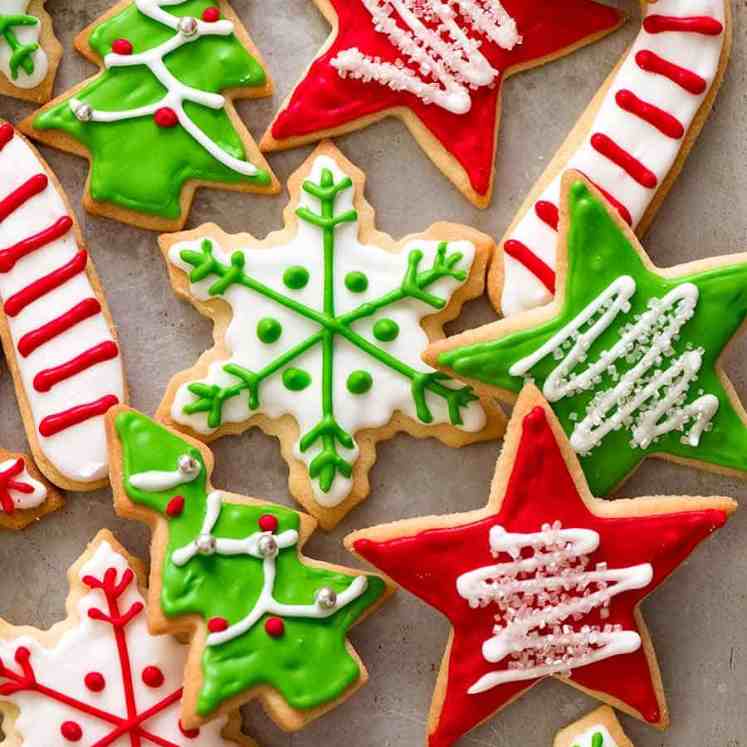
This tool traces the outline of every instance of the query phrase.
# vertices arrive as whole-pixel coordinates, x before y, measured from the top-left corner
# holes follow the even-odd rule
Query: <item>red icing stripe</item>
[[[721,22],[714,18],[706,16],[695,16],[681,17],[662,15],[650,15],[643,21],[643,27],[646,32],[653,34],[672,31],[676,32],[695,33],[711,36],[720,35],[723,31],[723,26]]]
[[[14,135],[14,131],[12,125],[7,122],[0,125],[0,152],[10,141]]]
[[[559,214],[557,206],[548,201],[540,200],[535,205],[535,212],[538,217],[553,230],[558,231]]]
[[[16,293],[7,300],[4,307],[5,311],[8,316],[14,317],[30,304],[49,292],[60,286],[85,269],[87,261],[87,252],[80,249],[72,260],[58,269],[35,281]]]
[[[12,498],[9,492],[11,489],[26,494],[30,494],[34,492],[34,488],[29,484],[11,479],[21,474],[25,466],[23,459],[18,459],[4,471],[0,473],[0,508],[7,514],[11,514],[15,511],[15,506]]]
[[[622,169],[639,184],[649,189],[655,189],[658,183],[657,176],[627,151],[616,143],[607,135],[600,133],[594,133],[591,138],[591,144],[594,149]]]
[[[666,60],[649,50],[641,50],[636,55],[636,61],[639,67],[645,71],[666,77],[685,90],[695,95],[700,95],[707,89],[707,82],[698,75],[687,69],[679,66]]]
[[[685,129],[678,119],[664,110],[637,97],[631,90],[621,89],[615,96],[617,105],[622,109],[640,118],[653,126],[665,135],[675,140],[684,137]]]
[[[45,417],[39,425],[39,432],[46,437],[52,436],[70,427],[102,414],[119,402],[118,398],[114,395],[107,395],[92,402],[72,407],[67,410]]]
[[[618,212],[626,223],[632,226],[632,216],[627,207],[610,193],[598,184],[592,180],[585,174],[584,175],[604,197]]]
[[[63,314],[40,327],[27,333],[19,340],[18,347],[19,353],[25,358],[40,346],[82,321],[98,314],[101,310],[101,306],[98,300],[92,297],[82,301]]]
[[[118,353],[117,345],[112,341],[105,341],[87,350],[64,364],[41,371],[34,377],[33,384],[36,391],[47,392],[58,383],[67,379],[99,363],[117,357]]]
[[[536,276],[549,292],[554,294],[555,290],[555,273],[547,264],[524,244],[518,240],[510,239],[505,242],[503,247],[506,254],[507,254],[525,266],[530,272]]]
[[[5,219],[28,200],[45,189],[48,184],[48,178],[46,174],[38,174],[31,177],[23,184],[3,199],[0,203],[0,221]]]
[[[34,235],[20,241],[12,246],[0,251],[0,273],[5,273],[11,271],[18,260],[40,248],[65,235],[74,224],[69,216],[63,216],[50,226]]]

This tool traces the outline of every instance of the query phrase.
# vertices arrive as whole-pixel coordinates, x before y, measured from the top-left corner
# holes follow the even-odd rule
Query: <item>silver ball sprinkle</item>
[[[196,547],[199,554],[207,556],[215,554],[217,547],[216,540],[211,534],[200,534],[195,541]]]
[[[322,587],[317,592],[315,597],[317,605],[324,610],[329,610],[334,609],[337,605],[337,592],[333,589],[329,587]]]
[[[74,115],[80,122],[88,122],[92,120],[93,116],[93,111],[90,105],[80,102],[71,107]]]
[[[188,16],[185,16],[180,19],[178,23],[178,29],[181,34],[186,37],[192,37],[198,32],[198,23],[196,18]]]
[[[200,468],[199,462],[192,456],[186,454],[179,457],[178,462],[178,468],[180,472],[188,476],[194,476],[199,472]]]
[[[272,557],[278,553],[278,546],[274,537],[269,534],[265,534],[257,541],[257,549],[260,555],[264,558]]]

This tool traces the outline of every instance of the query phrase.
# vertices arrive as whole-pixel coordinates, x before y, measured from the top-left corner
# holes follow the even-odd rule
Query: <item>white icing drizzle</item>
[[[650,299],[647,310],[622,329],[621,337],[612,347],[601,352],[596,360],[574,374],[575,369],[586,362],[588,350],[610,326],[619,314],[630,312],[629,300],[636,291],[635,280],[629,276],[620,276],[579,314],[532,354],[515,363],[508,371],[513,376],[526,376],[535,365],[549,355],[560,361],[544,382],[543,392],[548,401],[553,402],[601,387],[589,404],[582,420],[575,425],[570,443],[577,452],[584,454],[597,447],[609,432],[625,427],[632,432],[631,446],[646,448],[662,435],[691,426],[683,442],[695,448],[719,407],[719,399],[711,394],[704,394],[685,405],[685,401],[702,365],[702,349],[694,349],[677,356],[672,347],[682,328],[693,316],[698,300],[698,288],[691,283],[682,283],[660,299]],[[636,364],[621,375],[617,371],[616,364],[620,361]],[[604,389],[603,377],[609,377],[614,384]]]
[[[490,530],[489,539],[492,556],[508,554],[512,560],[465,573],[457,579],[457,592],[474,608],[495,604],[499,611],[493,633],[483,644],[482,655],[489,663],[500,663],[509,658],[508,666],[480,677],[467,691],[471,694],[480,693],[507,682],[528,680],[555,674],[568,674],[572,670],[615,656],[636,651],[642,643],[637,632],[624,630],[620,625],[578,625],[585,617],[597,609],[601,619],[607,619],[612,599],[623,592],[645,588],[653,579],[653,568],[649,563],[610,570],[605,562],[597,563],[594,570],[587,570],[590,555],[599,547],[600,538],[597,532],[587,529],[563,529],[557,520],[553,525],[545,524],[539,533],[510,533],[499,525]],[[532,556],[525,556],[524,550],[531,550]]]
[[[201,469],[198,461],[188,455],[183,455],[180,459],[176,470],[170,471],[154,470],[132,474],[129,479],[131,486],[137,489],[152,492],[159,492],[173,489],[178,486],[192,482],[199,476]]]
[[[322,619],[329,617],[361,596],[367,588],[367,578],[360,576],[355,578],[348,588],[336,595],[336,601],[333,605],[326,607],[317,602],[308,605],[286,604],[277,601],[273,595],[276,573],[276,557],[281,550],[294,547],[298,541],[298,533],[294,530],[287,530],[276,536],[270,532],[255,532],[242,539],[213,537],[213,530],[219,518],[222,506],[222,495],[219,490],[208,494],[206,512],[200,534],[191,543],[173,551],[170,561],[177,566],[183,566],[199,554],[244,555],[260,559],[263,564],[263,584],[261,592],[251,612],[244,618],[222,631],[208,634],[206,641],[209,646],[219,645],[240,636],[250,629],[267,613],[287,617],[298,617]],[[262,549],[263,538],[271,539],[275,546],[274,552],[263,554]]]
[[[619,92],[629,91],[642,101],[656,106],[676,119],[687,134],[705,98],[711,92],[728,34],[708,35],[683,31],[651,33],[643,27],[609,87],[608,91],[581,144],[566,161],[556,166],[558,174],[503,239],[519,241],[551,268],[555,267],[557,234],[537,213],[535,205],[542,202],[558,207],[560,196],[560,178],[567,169],[577,169],[626,207],[634,229],[646,212],[683,148],[690,143],[686,134],[679,138],[669,136],[635,114],[622,108],[617,99]],[[543,283],[521,261],[503,252],[504,272],[501,303],[502,315],[508,316],[548,303],[553,297]],[[645,3],[644,18],[657,15],[712,18],[726,27],[726,0],[659,0]],[[621,168],[592,147],[591,136],[596,133],[606,135],[640,162],[657,178],[657,187],[652,189],[639,183]],[[649,51],[700,76],[706,83],[703,93],[692,93],[663,76],[642,69],[636,61],[637,53]]]
[[[601,734],[603,741],[601,747],[618,747],[618,745],[604,725],[598,724],[573,739],[570,743],[575,747],[594,747],[592,740],[596,734]]]
[[[0,69],[8,80],[16,87],[26,89],[34,88],[44,80],[48,70],[48,58],[41,46],[33,52],[30,58],[33,62],[33,70],[30,75],[20,66],[17,71],[17,76],[13,79],[10,62],[13,51],[5,38],[0,34]],[[19,43],[25,45],[39,43],[41,31],[41,23],[37,20],[37,24],[28,26],[12,26],[12,31]],[[0,0],[0,15],[26,15],[30,0]]]
[[[24,461],[24,467],[17,477],[13,478],[16,482],[23,483],[34,489],[31,493],[24,493],[9,487],[8,493],[13,502],[14,508],[18,510],[28,510],[39,506],[46,500],[47,492],[45,485],[32,477],[27,470]],[[17,463],[18,458],[12,458],[0,463],[0,473],[7,471]]]
[[[75,116],[83,121],[114,122],[152,115],[158,110],[165,107],[173,109],[181,126],[214,158],[225,166],[239,173],[249,176],[255,175],[259,169],[251,163],[234,157],[225,151],[193,122],[184,110],[184,101],[193,102],[215,110],[223,109],[226,103],[225,96],[200,90],[183,84],[167,68],[164,58],[172,52],[205,36],[228,36],[234,33],[234,23],[225,19],[209,22],[194,18],[188,20],[194,22],[194,27],[188,34],[182,30],[185,18],[179,18],[163,10],[163,6],[181,5],[185,0],[134,0],[136,6],[141,13],[175,31],[175,35],[158,46],[143,52],[127,55],[108,53],[104,59],[106,68],[146,65],[166,90],[165,95],[155,103],[122,111],[109,111],[93,110],[79,99],[70,98],[69,105]]]
[[[499,74],[480,50],[482,40],[486,39],[509,51],[522,41],[515,22],[498,0],[361,0],[372,17],[375,30],[385,35],[404,57],[392,63],[366,55],[355,47],[339,52],[330,63],[341,77],[351,77],[365,82],[374,81],[398,91],[408,91],[427,103],[433,103],[455,114],[464,114],[471,109],[471,90],[494,85]]]

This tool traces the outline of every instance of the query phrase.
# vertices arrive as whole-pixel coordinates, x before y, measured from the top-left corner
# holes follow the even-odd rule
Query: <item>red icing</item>
[[[597,609],[576,624],[621,624],[625,630],[638,630],[633,611],[640,601],[652,591],[690,554],[697,544],[725,522],[727,516],[720,510],[697,510],[651,516],[604,518],[592,514],[580,496],[542,408],[536,407],[524,420],[523,430],[500,509],[491,517],[458,526],[430,530],[380,543],[365,539],[355,542],[355,550],[404,587],[447,616],[454,628],[443,704],[430,736],[430,747],[447,747],[533,685],[537,680],[506,683],[479,694],[469,695],[466,690],[482,675],[508,665],[506,661],[493,665],[483,658],[481,648],[495,625],[496,606],[472,608],[457,592],[456,580],[462,573],[499,562],[490,554],[489,530],[498,523],[510,532],[537,532],[544,523],[561,522],[564,528],[590,528],[600,534],[600,546],[590,557],[591,564],[606,561],[611,569],[649,562],[653,567],[653,580],[647,587],[618,594],[611,603],[609,619],[601,621]],[[625,705],[653,724],[660,721],[663,704],[656,695],[656,678],[642,648],[630,654],[620,655],[574,670],[569,677],[575,684]]]
[[[625,111],[631,113],[655,127],[669,138],[678,139],[683,138],[685,131],[684,127],[677,118],[662,109],[639,98],[630,90],[622,89],[616,93],[616,104]]]
[[[131,55],[133,52],[133,46],[131,42],[127,39],[123,38],[117,38],[112,44],[112,51],[117,54],[122,55]]]
[[[162,671],[157,666],[146,666],[142,673],[142,679],[143,683],[152,688],[157,688],[162,686],[165,679]]]
[[[64,721],[60,728],[61,735],[67,740],[73,742],[79,742],[83,735],[80,725],[73,721]]]
[[[206,22],[211,23],[217,22],[220,18],[220,12],[218,8],[214,6],[210,6],[203,11],[202,16],[202,20]]]
[[[277,638],[282,636],[285,631],[285,626],[283,620],[277,617],[269,617],[265,624],[265,630],[270,637]]]
[[[207,626],[210,633],[217,633],[221,632],[225,630],[229,627],[228,621],[224,618],[220,617],[213,617],[208,621]]]
[[[278,520],[274,515],[270,514],[265,514],[260,517],[258,522],[260,530],[264,532],[275,532],[278,527]]]
[[[16,508],[9,492],[12,488],[12,490],[26,494],[30,494],[34,492],[34,488],[29,484],[13,479],[23,472],[25,465],[23,459],[19,458],[9,467],[0,473],[0,509],[7,514],[12,514]]]
[[[179,516],[183,513],[185,502],[184,496],[179,495],[171,498],[168,503],[165,510],[166,513],[169,517],[174,518]]]
[[[558,230],[559,214],[557,206],[551,202],[542,200],[540,200],[535,205],[535,213],[541,220],[551,228],[556,231]]]
[[[505,253],[517,260],[522,264],[543,283],[548,290],[554,294],[555,290],[555,272],[545,262],[520,241],[513,239],[509,239],[504,244],[503,248]]]
[[[170,128],[175,127],[178,123],[178,117],[176,112],[170,107],[162,107],[154,112],[154,119],[157,125],[163,128]]]
[[[46,174],[38,174],[31,177],[15,190],[0,201],[0,221],[4,220],[18,208],[34,196],[46,189],[48,182],[48,178]]]
[[[100,302],[95,298],[91,297],[82,301],[63,314],[38,328],[27,333],[18,341],[18,352],[25,357],[44,344],[82,321],[98,314],[101,310]]]
[[[13,128],[11,124],[5,121],[0,127],[0,151],[7,145],[14,136],[14,132]]]
[[[56,384],[69,378],[97,364],[118,357],[118,346],[112,341],[105,341],[87,350],[63,364],[40,371],[34,378],[33,385],[35,390],[41,392],[47,392]]]
[[[72,220],[67,216],[63,216],[50,226],[34,235],[20,241],[14,245],[0,251],[0,273],[6,273],[13,269],[19,259],[63,236],[69,231],[73,224]]]
[[[591,144],[594,149],[627,173],[633,179],[641,185],[649,189],[655,189],[658,183],[656,175],[608,136],[601,133],[596,133],[591,136]]]
[[[711,36],[720,35],[723,31],[723,25],[717,19],[706,16],[699,16],[679,17],[663,15],[651,15],[644,18],[643,27],[647,33],[654,34],[671,31],[675,32],[696,33]]]
[[[706,81],[694,72],[670,62],[649,50],[641,50],[636,55],[636,61],[639,67],[645,71],[664,76],[685,90],[694,95],[699,95],[705,92],[707,85]]]
[[[194,739],[198,737],[201,731],[197,728],[193,729],[185,729],[180,720],[179,724],[179,728],[181,732],[186,738],[190,739]]]
[[[531,64],[612,29],[619,23],[620,17],[615,9],[587,0],[566,0],[562,4],[552,0],[505,0],[503,4],[507,12],[516,20],[523,42],[507,52],[485,38],[480,50],[500,74],[494,87],[484,87],[472,92],[472,109],[465,115],[451,113],[435,105],[427,105],[411,93],[394,91],[375,82],[366,83],[350,78],[342,79],[329,62],[341,51],[356,47],[366,54],[380,57],[385,61],[394,62],[403,55],[383,34],[374,31],[372,19],[361,0],[330,0],[339,22],[339,31],[329,46],[311,66],[305,77],[294,91],[287,105],[277,116],[271,130],[273,137],[280,140],[326,133],[340,129],[361,118],[384,113],[398,106],[409,108],[466,171],[473,189],[480,194],[487,194],[490,188],[494,159],[498,104],[503,76],[511,68]]]
[[[84,682],[85,686],[92,692],[102,692],[105,688],[106,682],[104,676],[98,672],[91,672],[85,675]]]
[[[104,413],[119,402],[118,398],[114,395],[106,395],[92,402],[76,406],[55,414],[46,417],[39,423],[39,431],[43,436],[48,437],[60,432],[67,428]]]

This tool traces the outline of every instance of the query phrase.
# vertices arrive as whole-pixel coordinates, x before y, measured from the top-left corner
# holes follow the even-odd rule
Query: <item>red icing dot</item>
[[[278,527],[278,519],[274,515],[266,514],[261,516],[258,522],[260,529],[264,532],[275,532]]]
[[[179,723],[179,728],[182,735],[189,739],[194,739],[198,737],[200,733],[199,728],[191,729],[185,729],[180,720]]]
[[[164,676],[161,670],[155,666],[146,666],[142,673],[142,681],[149,687],[156,688],[161,686],[164,681]]]
[[[85,686],[90,690],[94,692],[101,692],[105,687],[105,679],[101,673],[97,672],[91,672],[85,675],[84,682]]]
[[[212,23],[218,21],[220,17],[220,12],[218,8],[214,6],[210,6],[203,11],[202,15],[202,19],[206,22]]]
[[[284,634],[285,628],[283,620],[276,617],[270,617],[265,624],[265,629],[268,635],[274,638],[278,638]]]
[[[168,516],[173,518],[181,515],[184,508],[185,500],[183,496],[178,495],[171,498],[166,507],[165,511]]]
[[[171,107],[163,107],[155,111],[154,119],[157,125],[164,128],[170,128],[176,126],[178,123],[178,118],[176,113]]]
[[[112,51],[117,54],[124,55],[129,55],[133,53],[133,47],[132,43],[128,40],[124,38],[117,38],[112,44]]]
[[[209,620],[207,625],[209,632],[214,633],[222,632],[228,628],[228,622],[225,618],[219,617],[214,617]]]
[[[65,739],[72,742],[78,742],[82,737],[82,729],[76,722],[70,721],[65,721],[60,728],[60,732]]]

